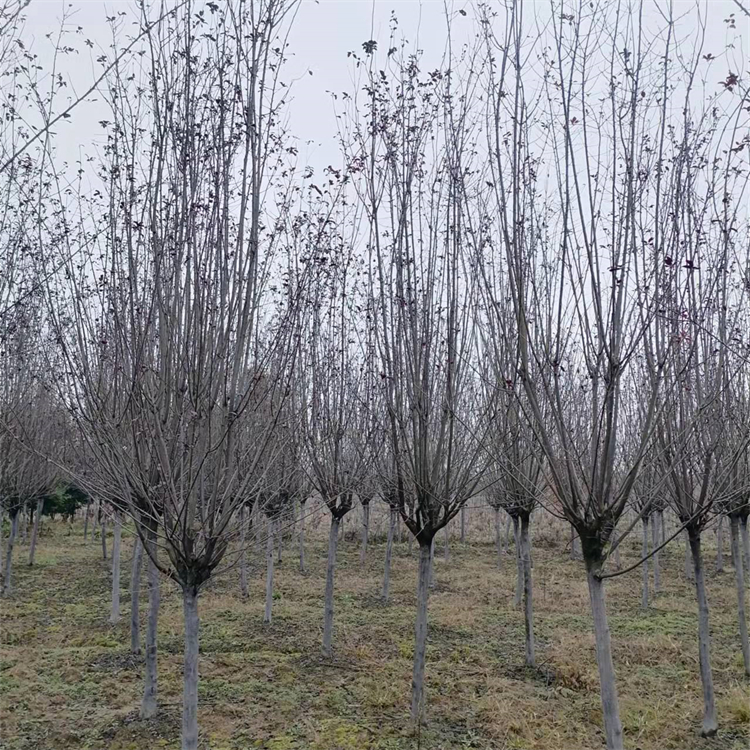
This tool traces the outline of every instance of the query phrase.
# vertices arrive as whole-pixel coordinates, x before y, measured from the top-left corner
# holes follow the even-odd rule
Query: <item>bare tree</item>
[[[476,82],[467,62],[464,79],[447,60],[444,68],[425,75],[420,69],[420,56],[406,53],[403,45],[391,38],[387,60],[376,67],[376,40],[364,43],[364,57],[355,56],[366,77],[362,101],[356,101],[345,142],[350,169],[367,214],[370,257],[371,315],[375,340],[379,391],[385,414],[386,455],[393,461],[383,478],[384,493],[418,543],[420,552],[411,707],[412,722],[424,720],[424,682],[428,595],[434,539],[477,491],[486,463],[481,403],[482,395],[468,361],[475,343],[472,320],[475,290],[471,260],[481,229],[470,205],[477,181],[472,172],[475,144],[469,108]]]
[[[143,554],[143,547],[140,537],[136,535],[133,547],[131,566],[130,591],[130,623],[131,653],[136,654],[141,654],[140,630],[140,590],[141,574]]]
[[[307,315],[308,323],[303,333],[304,345],[299,359],[304,378],[300,382],[303,394],[303,428],[310,482],[322,499],[331,515],[328,550],[324,612],[323,653],[332,654],[335,568],[340,529],[343,518],[353,507],[354,492],[369,493],[372,439],[370,352],[359,320],[364,291],[360,266],[351,237],[358,227],[359,213],[350,209],[344,197],[326,190],[321,207],[310,225],[309,252],[315,267],[310,283],[312,305]],[[345,183],[335,174],[331,174],[334,187]]]
[[[258,473],[240,470],[239,450],[243,465],[257,466],[264,455],[285,390],[282,374],[288,371],[289,308],[265,313],[276,292],[268,285],[286,211],[284,184],[279,182],[278,220],[267,221],[274,208],[264,197],[286,159],[279,117],[284,103],[279,82],[286,30],[297,5],[293,0],[269,0],[259,3],[238,0],[222,8],[196,10],[190,2],[173,10],[167,23],[154,28],[146,19],[150,9],[143,7],[144,55],[114,68],[106,90],[112,112],[106,156],[102,171],[107,207],[101,224],[76,239],[85,246],[84,262],[73,262],[69,247],[64,246],[72,320],[58,316],[54,322],[68,361],[66,391],[103,483],[118,484],[152,563],[182,588],[185,634],[182,748],[197,748],[198,594],[224,556],[236,527],[232,522]],[[155,557],[154,545],[166,554]]]
[[[487,17],[488,127],[498,238],[511,296],[494,296],[489,310],[500,320],[512,305],[519,343],[519,365],[516,377],[525,392],[526,410],[548,463],[550,480],[563,515],[580,537],[591,601],[607,748],[619,750],[623,742],[604,591],[604,563],[616,542],[612,534],[628,503],[638,471],[655,430],[669,338],[661,338],[653,318],[662,304],[660,282],[665,244],[660,225],[675,193],[662,178],[670,114],[667,104],[679,80],[679,92],[691,91],[691,77],[666,65],[675,43],[673,21],[668,16],[657,37],[646,31],[640,5],[626,8],[583,3],[553,3],[545,27],[541,71],[533,68],[523,4],[514,2],[506,14],[503,33],[496,37]],[[555,186],[554,194],[544,195],[539,177],[549,156],[553,165],[545,175]],[[606,87],[591,71],[607,70]],[[532,88],[527,81],[537,75],[542,85]],[[645,360],[648,369],[630,367]],[[633,406],[638,400],[644,407],[636,414]],[[487,265],[494,263],[489,247]]]

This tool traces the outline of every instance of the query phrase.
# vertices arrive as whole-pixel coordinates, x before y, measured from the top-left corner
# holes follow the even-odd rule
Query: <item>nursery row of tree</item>
[[[649,11],[644,3],[552,2],[544,11],[521,1],[474,7],[472,32],[459,42],[448,13],[445,53],[433,64],[403,36],[394,17],[388,40],[367,40],[349,56],[355,86],[335,96],[337,160],[319,173],[300,161],[296,139],[285,127],[291,87],[283,77],[298,0],[239,0],[140,7],[139,19],[122,12],[111,18],[112,40],[91,90],[107,105],[105,148],[68,164],[56,148],[56,128],[76,113],[56,61],[77,52],[63,33],[50,71],[24,46],[20,4],[7,0],[2,13],[2,210],[0,214],[0,501],[10,520],[4,591],[10,593],[12,548],[22,508],[34,507],[61,482],[71,483],[112,511],[118,547],[123,516],[131,519],[148,562],[150,586],[143,717],[156,712],[156,639],[159,573],[181,587],[185,621],[182,749],[197,748],[199,592],[221,567],[245,566],[247,517],[261,511],[273,524],[293,505],[303,528],[308,498],[319,497],[330,516],[322,651],[333,650],[335,564],[340,523],[355,505],[383,501],[390,508],[389,551],[399,518],[420,548],[410,719],[424,716],[425,654],[433,541],[471,499],[481,496],[514,519],[524,596],[527,664],[535,663],[529,518],[538,506],[570,523],[578,539],[590,596],[607,748],[624,746],[605,600],[605,580],[629,572],[610,563],[626,535],[670,507],[680,522],[648,555],[684,532],[689,542],[698,605],[704,736],[716,733],[702,536],[719,515],[728,516],[735,562],[746,552],[750,489],[748,89],[732,50],[705,49],[701,10],[677,17],[670,2]],[[750,675],[743,564],[735,564],[744,670]],[[274,529],[266,533],[271,589]]]

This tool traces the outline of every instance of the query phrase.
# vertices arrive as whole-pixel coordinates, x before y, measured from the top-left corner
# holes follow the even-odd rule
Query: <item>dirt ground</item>
[[[203,749],[226,750],[244,748],[334,750],[489,749],[580,750],[603,747],[597,673],[583,565],[568,559],[565,533],[537,532],[533,552],[538,670],[523,667],[523,618],[513,606],[515,566],[509,555],[498,570],[489,530],[463,544],[453,538],[449,561],[442,559],[442,536],[436,550],[436,587],[430,598],[426,685],[428,723],[417,734],[407,728],[415,606],[416,554],[409,556],[406,543],[399,544],[393,561],[392,602],[384,606],[379,599],[385,546],[382,533],[375,533],[365,566],[360,565],[354,521],[347,536],[341,543],[335,595],[334,658],[326,661],[320,653],[325,567],[324,534],[311,532],[306,576],[299,573],[295,549],[288,546],[277,569],[273,624],[263,625],[264,570],[261,551],[251,553],[250,598],[240,599],[237,571],[229,571],[212,582],[200,598],[201,637],[199,716]],[[0,747],[9,750],[146,750],[179,747],[182,642],[181,601],[174,584],[164,580],[159,628],[159,717],[146,722],[138,719],[143,661],[129,654],[129,563],[133,537],[126,536],[123,543],[121,623],[109,625],[110,563],[102,560],[98,540],[84,544],[82,525],[46,522],[33,569],[25,565],[29,547],[17,545],[13,596],[0,602]],[[662,555],[662,589],[647,612],[640,610],[640,571],[609,581],[607,597],[626,746],[633,750],[742,750],[750,741],[750,683],[742,679],[733,570],[727,553],[726,573],[714,574],[715,547],[707,550],[713,664],[720,728],[719,736],[707,741],[698,736],[702,703],[697,650],[697,609],[692,585],[683,577],[681,544]],[[638,540],[627,543],[622,563],[637,560]],[[143,578],[141,615],[145,618],[146,584]]]

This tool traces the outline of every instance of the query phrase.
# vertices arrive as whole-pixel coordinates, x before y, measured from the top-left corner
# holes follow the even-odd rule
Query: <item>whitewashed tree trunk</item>
[[[12,560],[13,550],[18,530],[19,518],[20,512],[9,513],[11,522],[5,555],[4,578],[2,593],[5,596],[9,596],[12,591]]]
[[[619,712],[619,704],[615,674],[612,658],[610,634],[606,609],[604,582],[596,577],[596,568],[587,562],[587,575],[595,634],[597,665],[599,673],[602,708],[607,750],[623,750],[623,735]]]
[[[648,542],[649,520],[647,516],[642,516],[642,556],[644,560],[642,564],[642,597],[641,606],[644,610],[648,609],[649,603],[649,582],[648,561],[647,557],[648,553]]]
[[[495,526],[495,541],[497,557],[497,565],[498,569],[502,569],[502,557],[503,553],[501,531],[500,507],[494,508]]]
[[[526,666],[535,667],[535,645],[533,619],[533,590],[531,556],[531,548],[529,530],[529,520],[528,516],[522,516],[521,521],[520,536],[524,586],[524,611],[525,633],[525,654]]]
[[[35,553],[38,539],[40,522],[43,505],[43,498],[38,498],[34,515],[29,552],[29,566],[33,566],[35,557]]]
[[[332,652],[333,618],[334,616],[334,581],[337,549],[339,534],[340,519],[332,515],[329,535],[329,539],[326,578],[324,615],[323,651],[326,656],[330,656]]]
[[[360,563],[364,564],[366,560],[369,532],[370,510],[370,502],[362,504],[363,516],[362,534],[360,556]]]
[[[304,501],[300,501],[300,515],[299,538],[299,558],[300,572],[304,574],[306,572],[305,563],[305,542],[306,504]]]
[[[160,589],[159,572],[155,562],[158,558],[158,550],[155,530],[151,530],[148,537],[149,551],[147,568],[148,578],[148,612],[145,645],[145,666],[144,689],[139,716],[143,719],[149,719],[156,715],[157,711],[158,679],[157,665],[158,621],[160,603]]]
[[[390,576],[392,553],[397,517],[397,512],[395,508],[390,508],[388,533],[385,558],[382,597],[383,601],[387,602],[389,598]]]
[[[521,549],[519,522],[518,516],[513,516],[512,520],[513,526],[515,546],[515,554],[517,573],[514,601],[514,607],[521,607],[522,598],[524,571]]]
[[[120,515],[117,511],[114,515],[114,531],[112,555],[112,565],[111,569],[112,577],[111,604],[111,612],[109,620],[112,624],[118,623],[120,618],[120,562],[121,540],[121,533],[122,525]]]
[[[21,512],[20,524],[21,522],[20,531],[21,531],[20,538],[21,543],[25,544],[27,540],[28,516],[25,507]]]
[[[240,553],[239,562],[240,584],[241,595],[244,600],[248,597],[247,560],[247,517],[248,519],[247,507],[243,504],[240,509],[239,518],[239,537]]]
[[[185,626],[184,647],[182,734],[182,750],[198,750],[198,724],[197,720],[198,690],[199,625],[198,606],[198,594],[194,587],[186,586],[183,590],[183,609]]]
[[[267,524],[266,553],[266,564],[267,568],[266,575],[266,591],[265,608],[263,621],[270,624],[272,620],[273,586],[274,580],[274,547],[275,519],[272,517],[267,517]]]
[[[718,728],[715,704],[715,699],[710,656],[710,634],[708,605],[705,584],[704,570],[701,549],[701,541],[699,533],[692,533],[689,538],[694,570],[694,575],[699,612],[699,660],[704,702],[704,711],[701,734],[705,737],[715,736]]]
[[[651,518],[652,532],[652,550],[656,550],[660,545],[660,527],[662,520],[660,512],[652,514]],[[653,564],[654,586],[654,595],[660,591],[660,566],[659,551],[655,551],[652,558]]]
[[[460,541],[463,545],[466,540],[466,505],[462,505],[460,512]]]
[[[140,537],[136,534],[131,568],[130,591],[130,620],[131,652],[134,654],[141,654],[140,635],[139,607],[141,568],[142,566],[142,554],[143,550]]]
[[[430,570],[432,561],[432,553],[433,545],[420,545],[419,567],[417,591],[417,611],[415,629],[415,643],[413,668],[411,704],[411,721],[413,725],[425,720],[424,702],[424,689],[425,661],[427,637],[427,609],[429,593]]]
[[[717,539],[717,547],[716,570],[718,572],[724,572],[724,558],[723,549],[724,545],[723,540],[723,528],[724,516],[720,515],[716,533]]]
[[[730,519],[731,529],[731,546],[733,555],[736,562],[735,569],[735,576],[738,598],[738,619],[745,677],[750,677],[750,643],[748,639],[748,633],[746,616],[744,572],[740,547],[740,525],[739,518],[731,515]]]
[[[744,563],[745,567],[745,575],[746,579],[750,579],[750,534],[748,528],[748,516],[743,516],[740,521]]]

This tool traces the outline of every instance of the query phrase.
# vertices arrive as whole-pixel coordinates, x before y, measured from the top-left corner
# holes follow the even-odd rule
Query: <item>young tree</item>
[[[667,17],[664,30],[646,30],[641,6],[628,7],[555,2],[550,8],[541,55],[541,71],[532,67],[523,3],[513,3],[506,13],[503,33],[496,36],[487,17],[488,128],[497,231],[504,273],[509,276],[510,299],[496,296],[487,307],[499,319],[512,307],[519,344],[519,368],[514,378],[524,390],[528,413],[549,467],[549,477],[563,514],[580,537],[592,608],[607,749],[620,750],[623,741],[604,591],[604,567],[617,524],[627,506],[633,484],[656,426],[668,341],[654,330],[653,318],[662,304],[659,284],[665,246],[661,226],[677,192],[662,182],[671,114],[668,104],[675,90],[691,89],[691,77],[668,67],[675,44],[673,19]],[[625,419],[636,394],[644,407],[636,419]],[[540,173],[555,189],[545,195]],[[606,78],[594,78],[593,70],[607,70]],[[532,89],[528,82],[536,75],[541,85]],[[485,266],[494,263],[490,247]],[[630,366],[643,360],[648,368]]]
[[[189,2],[172,10],[165,25],[149,25],[149,6],[143,6],[142,27],[147,28],[141,56],[115,66],[105,91],[111,110],[108,144],[102,174],[108,210],[95,230],[83,223],[78,241],[84,249],[83,262],[63,243],[70,312],[54,320],[68,363],[65,388],[71,395],[71,408],[96,462],[94,470],[118,487],[153,565],[181,587],[185,630],[182,750],[198,747],[198,593],[223,558],[234,530],[233,519],[258,474],[253,470],[240,474],[237,453],[243,453],[243,465],[259,466],[286,390],[282,375],[290,369],[288,338],[293,327],[283,315],[264,314],[276,292],[268,285],[284,221],[286,195],[279,169],[287,158],[279,119],[284,102],[279,84],[286,30],[298,4],[293,0],[236,1],[220,8],[197,9]],[[274,207],[265,197],[278,176],[279,215],[269,222]]]
[[[303,260],[314,264],[310,284],[311,304],[303,337],[300,366],[304,376],[300,381],[303,397],[303,429],[310,483],[321,497],[331,515],[328,551],[324,610],[323,653],[332,654],[335,567],[341,521],[352,508],[355,493],[369,494],[372,438],[370,353],[362,342],[366,340],[360,324],[363,299],[363,276],[352,236],[356,236],[359,220],[358,211],[348,205],[345,195],[326,190],[319,211],[313,214],[309,226],[308,254]],[[334,191],[346,182],[330,169]]]
[[[133,548],[131,567],[130,590],[130,623],[131,653],[141,655],[140,628],[140,590],[141,574],[143,554],[143,546],[140,537],[136,535]]]
[[[715,511],[743,491],[737,469],[746,454],[750,438],[746,425],[735,420],[737,407],[736,386],[743,362],[733,354],[732,342],[742,328],[744,311],[733,293],[733,276],[738,263],[745,268],[747,251],[735,244],[736,230],[743,224],[742,208],[731,197],[744,194],[748,177],[725,147],[724,132],[739,125],[738,112],[733,103],[728,116],[719,117],[718,107],[703,113],[684,108],[682,135],[675,143],[676,156],[671,179],[680,182],[680,199],[671,216],[671,242],[661,282],[665,291],[661,335],[672,340],[671,395],[661,415],[659,434],[665,473],[669,476],[670,502],[687,533],[699,610],[698,624],[699,660],[704,702],[702,735],[713,736],[718,729],[710,654],[709,615],[701,534],[715,519]]]
[[[471,260],[481,230],[470,206],[479,181],[474,172],[475,134],[469,111],[476,83],[469,61],[446,61],[441,69],[424,74],[418,54],[409,55],[402,44],[390,39],[387,60],[376,62],[377,41],[364,43],[364,57],[354,56],[366,79],[362,101],[354,101],[360,112],[352,117],[345,138],[349,167],[367,214],[371,293],[370,314],[377,356],[379,398],[384,405],[385,454],[391,459],[384,495],[393,492],[400,516],[420,547],[411,708],[412,722],[424,720],[424,683],[428,596],[433,544],[436,534],[456,516],[467,499],[477,493],[486,461],[482,395],[469,363],[476,342],[473,324],[476,285]],[[455,70],[465,62],[465,78]]]

